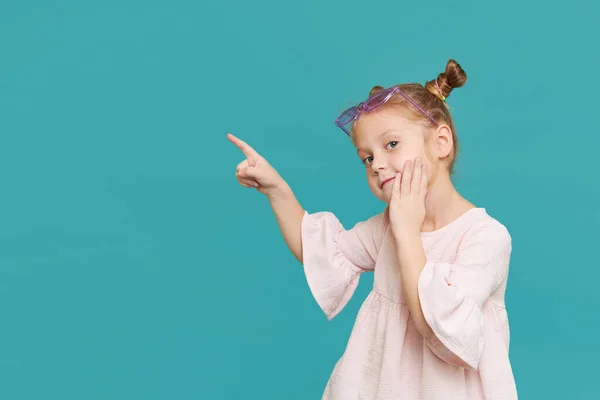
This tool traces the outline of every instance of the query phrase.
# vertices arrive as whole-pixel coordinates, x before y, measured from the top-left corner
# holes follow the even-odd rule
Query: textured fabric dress
[[[425,340],[416,329],[404,300],[395,244],[386,213],[378,214],[346,230],[336,216],[330,212],[305,213],[302,224],[303,261],[306,278],[312,294],[328,319],[334,318],[348,302],[356,288],[362,272],[374,271],[374,286],[359,311],[344,353],[334,367],[321,400],[507,400],[517,399],[517,391],[509,359],[509,325],[504,299],[512,246],[509,231],[482,208],[472,208],[451,223],[435,231],[420,233],[427,259],[418,282],[418,292],[424,317],[435,334],[433,339]]]

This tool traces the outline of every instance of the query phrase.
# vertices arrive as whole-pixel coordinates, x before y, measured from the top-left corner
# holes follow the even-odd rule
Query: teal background
[[[356,1],[250,2],[134,1],[1,1],[0,6],[0,206],[0,399],[318,399],[344,347],[358,308],[370,289],[373,275],[364,275],[355,296],[339,316],[329,323],[311,297],[300,267],[287,250],[265,197],[237,184],[233,172],[243,156],[224,136],[231,131],[259,150],[286,178],[307,211],[333,210],[347,227],[381,210],[383,205],[369,193],[355,150],[332,122],[342,108],[364,98],[372,86],[433,79],[450,57],[458,60],[470,76],[467,85],[450,95],[462,148],[455,179],[460,192],[508,226],[515,242],[507,298],[511,327],[511,359],[522,399],[592,399],[600,396],[595,374],[599,355],[597,305],[600,300],[598,258],[598,111],[598,4],[580,0],[566,2],[386,1],[369,4]]]

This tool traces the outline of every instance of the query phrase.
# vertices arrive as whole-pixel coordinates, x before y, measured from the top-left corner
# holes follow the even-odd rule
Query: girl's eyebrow
[[[403,134],[401,133],[403,132],[398,129],[389,129],[381,134],[381,136],[385,136],[391,133],[392,133]]]

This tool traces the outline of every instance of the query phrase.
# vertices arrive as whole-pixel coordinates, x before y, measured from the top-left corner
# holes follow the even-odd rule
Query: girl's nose
[[[374,159],[372,163],[372,168],[374,172],[379,172],[385,170],[385,164],[386,166],[385,160],[381,157]]]

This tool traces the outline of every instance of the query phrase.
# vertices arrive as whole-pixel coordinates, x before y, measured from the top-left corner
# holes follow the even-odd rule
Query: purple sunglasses
[[[361,111],[371,111],[387,102],[395,93],[399,93],[402,96],[419,110],[437,126],[437,123],[434,118],[402,91],[398,85],[384,89],[369,97],[366,101],[362,102],[355,106],[351,107],[346,110],[335,120],[335,124],[345,132],[350,137],[350,133],[345,126],[357,119]]]

